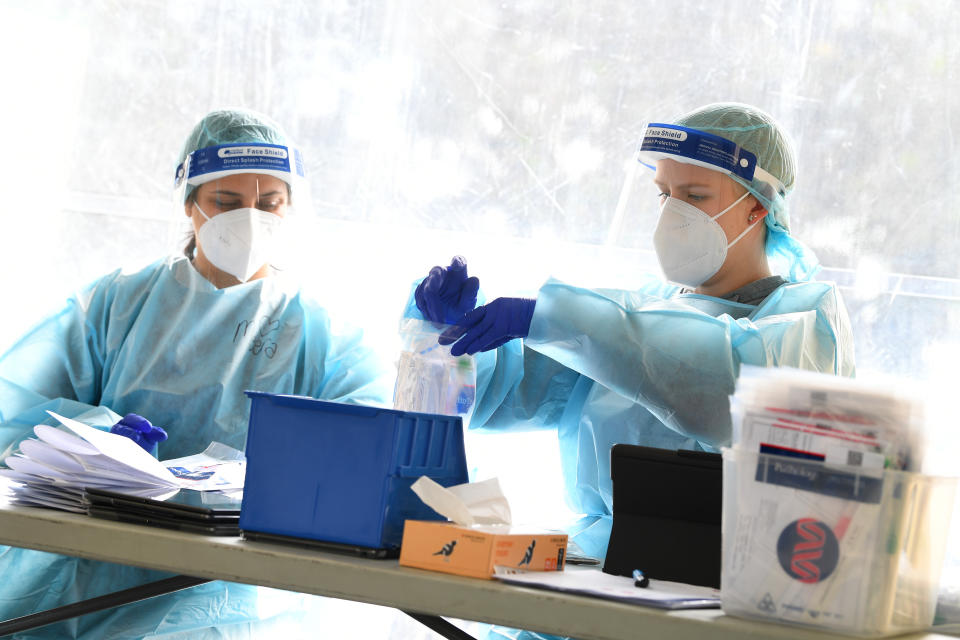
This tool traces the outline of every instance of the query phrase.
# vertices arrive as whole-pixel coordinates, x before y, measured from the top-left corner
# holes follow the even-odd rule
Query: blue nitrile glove
[[[128,413],[121,420],[111,427],[110,432],[130,438],[148,452],[152,452],[155,446],[169,437],[163,428],[154,426],[145,418],[134,413]]]
[[[427,320],[449,324],[453,324],[476,305],[479,283],[479,279],[475,277],[467,277],[467,262],[462,256],[455,256],[449,267],[434,266],[415,291],[415,301],[418,308]]]
[[[515,338],[522,338],[528,336],[536,302],[536,299],[520,298],[498,298],[490,303],[473,310],[457,322],[457,326],[447,330],[437,340],[442,346],[454,343],[450,353],[456,357],[465,353],[472,355],[479,351],[488,351],[496,348]]]

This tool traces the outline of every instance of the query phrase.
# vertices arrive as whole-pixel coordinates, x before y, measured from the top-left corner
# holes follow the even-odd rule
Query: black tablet
[[[165,528],[194,533],[210,535],[237,536],[240,532],[237,519],[231,523],[223,522],[199,522],[159,516],[100,507],[92,504],[88,509],[88,514],[94,517],[127,523]]]
[[[720,588],[722,489],[722,460],[720,454],[696,451],[670,450],[617,443],[611,450],[611,473],[613,485],[613,523],[603,571],[615,575],[630,576],[636,568],[652,578]]]
[[[130,495],[114,491],[89,488],[83,492],[88,505],[87,510],[90,516],[122,522],[166,528],[209,535],[240,535],[238,527],[241,497],[215,491],[201,492],[187,489],[183,489],[163,500]]]
[[[198,491],[190,489],[181,489],[175,494],[163,500],[136,496],[110,490],[87,488],[84,493],[89,503],[104,506],[125,507],[171,515],[205,519],[231,517],[239,517],[242,497],[239,493],[235,496],[216,491]]]

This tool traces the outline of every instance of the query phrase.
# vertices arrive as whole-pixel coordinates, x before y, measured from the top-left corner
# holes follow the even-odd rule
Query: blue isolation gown
[[[390,397],[393,381],[387,370],[361,343],[361,332],[335,329],[325,310],[299,295],[297,288],[278,276],[218,290],[198,273],[184,257],[160,261],[136,273],[107,275],[70,300],[65,309],[42,322],[0,358],[0,451],[10,451],[40,423],[53,424],[45,409],[101,426],[111,425],[117,414],[138,413],[167,430],[170,439],[158,445],[161,460],[200,453],[212,440],[244,449],[249,407],[246,389],[384,406]],[[195,638],[269,637],[269,617],[285,608],[263,602],[254,586],[216,582],[18,634],[15,638],[140,638],[153,636]],[[167,577],[161,572],[28,550],[0,546],[0,621]]]
[[[714,451],[730,442],[732,428],[727,397],[733,393],[740,365],[787,366],[847,376],[854,374],[853,340],[845,307],[835,285],[822,282],[786,283],[777,288],[757,306],[696,294],[680,293],[678,288],[652,278],[637,290],[590,290],[550,280],[540,289],[528,338],[478,356],[478,399],[470,427],[492,429],[557,428],[568,506],[576,513],[587,514],[569,533],[587,555],[604,558],[612,520],[612,486],[610,474],[610,449],[614,443]]]

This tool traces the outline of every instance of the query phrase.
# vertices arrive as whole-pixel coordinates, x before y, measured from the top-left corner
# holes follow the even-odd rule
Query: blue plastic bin
[[[245,485],[239,523],[241,530],[378,549],[399,550],[405,519],[442,520],[441,516],[421,502],[409,486],[424,474],[445,487],[468,481],[461,418],[323,401],[310,398],[247,391],[251,404],[246,450],[247,462]]]

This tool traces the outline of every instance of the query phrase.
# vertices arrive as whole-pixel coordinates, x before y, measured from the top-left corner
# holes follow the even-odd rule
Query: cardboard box
[[[497,565],[525,570],[556,571],[564,569],[568,535],[563,533],[503,526],[482,526],[468,527],[446,522],[407,520],[405,524],[399,561],[401,565],[473,577],[491,579]]]

